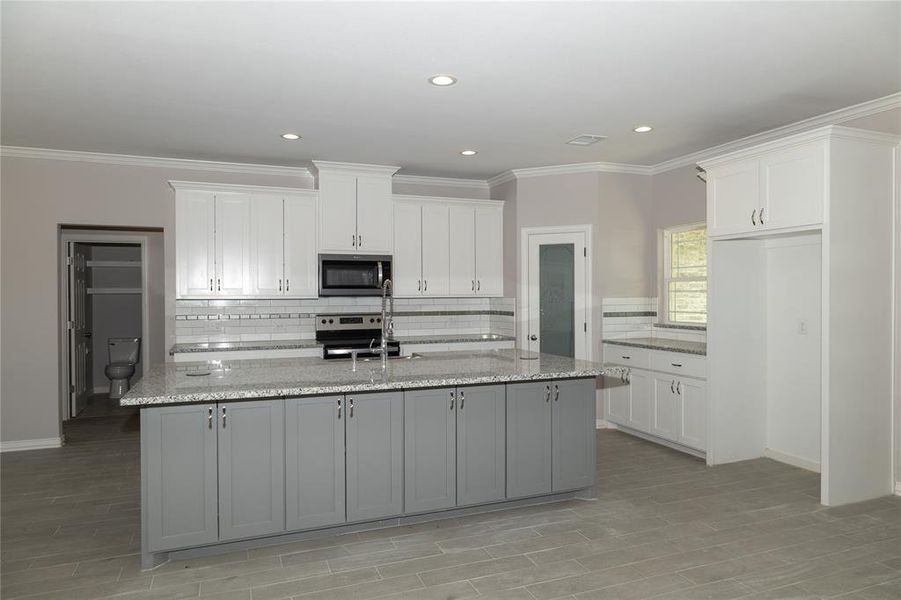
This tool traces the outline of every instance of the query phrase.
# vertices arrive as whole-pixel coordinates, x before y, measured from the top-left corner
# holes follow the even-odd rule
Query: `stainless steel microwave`
[[[319,296],[374,296],[381,295],[383,282],[392,277],[392,257],[388,255],[343,255],[319,254]]]

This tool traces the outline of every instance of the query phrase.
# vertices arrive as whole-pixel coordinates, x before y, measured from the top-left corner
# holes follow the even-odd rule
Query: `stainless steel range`
[[[381,339],[382,321],[380,314],[345,314],[318,314],[315,320],[316,340],[323,345],[323,359],[329,359],[350,358],[353,351],[357,351],[357,356],[361,358],[377,357]],[[400,342],[388,340],[388,357],[400,355]]]

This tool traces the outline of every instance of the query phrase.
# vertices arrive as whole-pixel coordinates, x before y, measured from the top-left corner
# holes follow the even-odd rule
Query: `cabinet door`
[[[217,429],[215,425],[215,404],[172,406],[141,409],[142,494],[145,504],[144,516],[150,552],[207,544],[218,540],[217,505]]]
[[[456,388],[440,388],[435,389],[404,392],[404,510],[407,514],[453,507],[456,503]]]
[[[250,242],[250,285],[249,294],[263,296],[279,296],[283,294],[284,286],[283,228],[284,212],[282,196],[256,195],[252,198],[250,210],[251,223]]]
[[[316,233],[316,213],[317,203],[315,197],[288,196],[284,200],[284,258],[285,296],[294,297],[316,298],[318,295]]]
[[[707,175],[707,207],[708,235],[715,236],[747,232],[759,228],[757,217],[761,205],[759,190],[759,167],[757,158],[734,163],[711,169]]]
[[[675,379],[664,375],[654,376],[654,392],[652,406],[652,413],[651,434],[673,441],[678,441],[681,415],[679,398],[675,393]]]
[[[826,142],[818,141],[802,146],[789,149],[765,156],[760,160],[762,198],[760,204],[763,211],[761,228],[770,229],[808,225],[822,223],[825,200],[826,158]]]
[[[358,176],[357,181],[357,214],[356,219],[357,241],[357,252],[380,254],[391,254],[394,240],[393,229],[393,206],[391,178],[384,176]]]
[[[604,390],[606,415],[607,420],[617,424],[629,425],[629,389],[628,384],[624,382],[625,374],[624,376],[625,369],[619,368],[615,368],[609,377],[605,377],[605,392]]]
[[[284,400],[266,400],[219,404],[217,419],[219,431],[219,540],[233,540],[277,533],[285,530],[285,487]]]
[[[243,194],[217,194],[216,199],[216,294],[222,296],[238,296],[248,294],[251,286],[250,261],[251,203],[250,196]]]
[[[431,296],[447,296],[449,292],[450,269],[449,222],[449,210],[446,205],[426,204],[422,208],[422,262],[423,294]]]
[[[285,412],[286,468],[286,529],[290,531],[338,524],[345,522],[345,415],[343,395],[312,398],[294,398],[286,400]]]
[[[197,191],[179,191],[176,195],[176,249],[177,293],[179,297],[212,296],[215,292],[215,199],[212,193]]]
[[[513,498],[545,494],[551,492],[552,474],[551,407],[550,403],[551,385],[541,382],[513,384],[507,386],[507,470],[507,498]]]
[[[457,504],[461,506],[490,502],[505,499],[505,489],[506,469],[505,458],[506,436],[506,388],[503,384],[458,388],[457,422]]]
[[[596,387],[594,379],[578,379],[553,382],[552,423],[553,462],[552,479],[552,488],[555,492],[590,487],[595,481],[596,425]]]
[[[396,296],[409,297],[420,296],[422,292],[422,221],[421,206],[417,203],[402,201],[396,201],[394,211],[394,230],[395,236],[392,269],[393,292]]]
[[[677,394],[681,403],[681,421],[679,443],[700,450],[706,450],[706,432],[707,418],[706,395],[706,383],[702,381],[686,380],[680,380],[678,383]]]
[[[479,207],[475,209],[475,265],[476,293],[485,296],[503,296],[503,218],[501,206],[491,207]]]
[[[354,175],[335,173],[320,173],[319,181],[318,216],[319,224],[319,252],[355,252],[357,248],[356,213],[357,181]]]
[[[651,408],[653,392],[652,380],[648,372],[634,370],[630,370],[628,375],[629,385],[629,413],[628,426],[639,431],[651,432]]]
[[[347,419],[346,426],[347,520],[353,522],[395,516],[403,513],[403,409],[404,405],[402,392],[350,395],[346,397]]]
[[[475,233],[474,208],[467,206],[450,206],[449,211],[449,239],[450,245],[449,268],[449,292],[453,295],[475,295]]]

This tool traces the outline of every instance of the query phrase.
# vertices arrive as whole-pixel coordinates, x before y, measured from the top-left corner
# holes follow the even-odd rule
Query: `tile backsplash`
[[[175,322],[176,343],[310,339],[315,337],[314,316],[321,313],[380,312],[381,299],[374,297],[344,298],[245,300],[177,300]],[[395,332],[397,336],[459,333],[471,334],[486,333],[514,335],[514,302],[512,298],[417,298],[413,299],[395,299]]]
[[[653,337],[691,341],[706,342],[706,328],[693,326],[673,326],[658,324],[658,298],[603,298],[602,303],[602,316],[603,338],[608,339],[639,337]]]

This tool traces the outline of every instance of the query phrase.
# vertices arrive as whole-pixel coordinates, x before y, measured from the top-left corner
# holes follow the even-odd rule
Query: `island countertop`
[[[387,369],[383,371],[379,360],[358,361],[357,372],[351,371],[351,361],[324,360],[320,358],[293,358],[156,364],[120,401],[121,406],[157,406],[161,405],[352,393],[575,378],[588,378],[603,375],[603,368],[597,363],[515,349],[500,350],[435,352],[411,358],[389,359]]]

